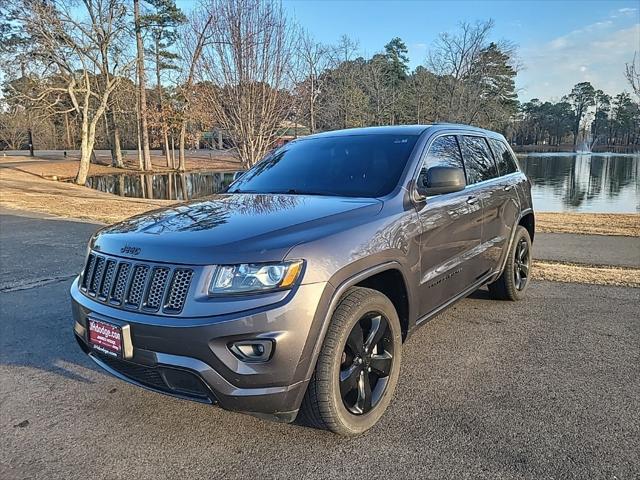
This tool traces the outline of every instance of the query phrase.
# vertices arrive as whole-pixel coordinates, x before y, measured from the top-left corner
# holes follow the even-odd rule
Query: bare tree
[[[139,125],[143,166],[143,170],[151,170],[152,166],[150,154],[148,126],[148,121],[146,91],[146,74],[144,56],[144,45],[142,35],[141,17],[140,8],[140,0],[133,0],[134,23],[136,40],[136,49],[137,53],[136,57],[137,67],[138,93]]]
[[[179,170],[184,172],[186,168],[185,149],[187,127],[192,103],[194,99],[194,83],[196,79],[196,70],[201,59],[204,48],[208,46],[213,36],[213,16],[215,12],[209,7],[193,10],[181,31],[178,42],[178,50],[183,61],[186,74],[179,89],[179,95],[182,105],[178,123],[179,137]]]
[[[640,102],[640,58],[637,58],[637,53],[635,53],[633,60],[629,65],[629,63],[625,64],[625,75],[633,91]]]
[[[493,22],[490,20],[485,22],[478,22],[474,24],[462,23],[457,34],[444,33],[439,36],[427,59],[427,65],[438,77],[437,88],[438,94],[442,100],[440,111],[441,118],[449,121],[468,122],[470,113],[477,108],[473,104],[477,97],[473,83],[469,81],[478,64],[483,50],[486,46],[488,36],[493,27]]]
[[[330,47],[322,44],[315,41],[307,31],[303,31],[298,44],[298,53],[302,71],[302,79],[297,90],[298,95],[301,101],[302,107],[307,113],[307,117],[309,122],[309,128],[311,133],[316,132],[317,100],[323,89],[326,77],[321,74],[329,67],[331,62]]]
[[[15,150],[20,150],[28,138],[28,120],[26,112],[22,109],[17,109],[17,108],[9,112],[0,113],[0,142],[4,143],[8,149]]]
[[[335,73],[333,99],[335,113],[340,117],[340,122],[336,124],[337,127],[348,128],[354,126],[362,126],[361,121],[361,116],[364,104],[366,103],[365,95],[359,85],[361,70],[354,61],[359,47],[358,42],[342,34],[338,44],[332,52],[333,61],[338,67]]]
[[[294,60],[293,55],[295,36],[280,4],[273,0],[210,0],[207,4],[207,10],[215,15],[213,40],[203,50],[201,67],[198,71],[201,80],[210,82],[214,88],[209,89],[210,96],[209,100],[215,120],[232,137],[244,166],[252,166],[273,146],[282,123],[289,115],[293,106],[289,92]]]
[[[62,113],[74,112],[80,120],[80,164],[75,181],[79,184],[85,184],[96,138],[96,128],[108,106],[110,96],[124,75],[129,73],[131,64],[125,56],[126,18],[126,9],[121,0],[84,0],[80,3],[70,0],[60,0],[45,2],[34,0],[20,0],[12,11],[12,21],[20,23],[30,49],[30,56],[33,60],[29,66],[37,70],[42,79],[55,74],[55,81],[49,81],[35,98],[28,98],[32,102],[47,101],[49,109]],[[30,95],[24,92],[11,92],[17,95]],[[70,100],[71,106],[67,108],[65,99]]]

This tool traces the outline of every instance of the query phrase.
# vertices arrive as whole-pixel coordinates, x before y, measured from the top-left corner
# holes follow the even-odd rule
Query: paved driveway
[[[344,439],[328,433],[293,425],[277,424],[199,404],[181,401],[132,387],[99,371],[78,349],[72,336],[68,299],[69,277],[81,264],[87,237],[96,226],[60,220],[0,217],[0,250],[2,254],[2,285],[22,282],[0,293],[0,478],[59,479],[268,478],[638,478],[640,471],[640,323],[637,315],[640,289],[534,282],[525,302],[513,303],[489,301],[481,290],[421,328],[405,347],[401,377],[394,401],[380,424],[358,439]],[[53,260],[47,245],[60,241]],[[53,268],[59,280],[46,275]]]
[[[585,264],[623,266],[640,268],[640,237],[569,234],[561,233],[536,233],[534,244],[534,258],[545,260],[553,260],[563,262],[581,263]]]

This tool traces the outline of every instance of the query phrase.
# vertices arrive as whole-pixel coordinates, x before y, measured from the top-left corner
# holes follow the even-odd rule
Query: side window
[[[488,146],[486,139],[482,137],[472,136],[462,136],[462,149],[466,171],[468,184],[472,184],[498,177],[498,172],[491,153]]]
[[[463,164],[456,136],[452,135],[447,135],[436,138],[431,145],[427,155],[423,162],[422,168],[421,172],[425,172],[430,168],[434,166],[442,166],[455,167],[463,169]]]
[[[499,140],[493,139],[489,139],[490,145],[494,153],[500,175],[505,175],[516,172],[518,168],[515,160],[509,149],[505,143]]]

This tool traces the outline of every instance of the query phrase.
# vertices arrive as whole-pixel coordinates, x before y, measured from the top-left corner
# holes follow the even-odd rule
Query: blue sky
[[[320,41],[335,44],[343,33],[358,41],[362,55],[371,55],[383,49],[385,43],[395,36],[401,37],[408,46],[412,68],[423,63],[428,49],[442,31],[455,31],[458,22],[493,19],[495,23],[493,40],[507,39],[518,45],[519,59],[524,68],[518,75],[517,84],[521,100],[527,100],[533,97],[556,100],[569,91],[576,82],[587,81],[611,94],[628,89],[624,76],[624,64],[631,61],[635,51],[640,51],[640,1],[571,1],[549,0],[527,1],[393,1],[283,0],[283,5],[290,15]],[[193,0],[177,0],[186,11],[193,5]]]

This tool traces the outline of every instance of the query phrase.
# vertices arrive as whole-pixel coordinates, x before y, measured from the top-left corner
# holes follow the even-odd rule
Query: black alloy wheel
[[[522,291],[526,286],[529,279],[530,261],[530,253],[529,244],[525,238],[520,238],[516,247],[513,265],[514,277],[514,285],[518,291]]]
[[[345,408],[354,415],[361,415],[367,413],[378,404],[387,386],[394,359],[392,335],[387,318],[381,312],[370,312],[363,316],[353,327],[347,339],[342,356],[339,375],[340,387],[340,394]]]
[[[301,424],[329,430],[341,435],[358,435],[372,427],[379,421],[390,404],[399,377],[402,352],[402,329],[396,309],[388,297],[379,291],[363,287],[351,287],[341,298],[333,314],[312,376],[302,403],[298,420]]]
[[[488,288],[491,295],[495,299],[516,301],[523,298],[526,290],[530,284],[532,263],[532,242],[528,230],[521,225],[518,225],[512,242],[506,255],[506,262],[501,274],[494,282],[489,284]]]

